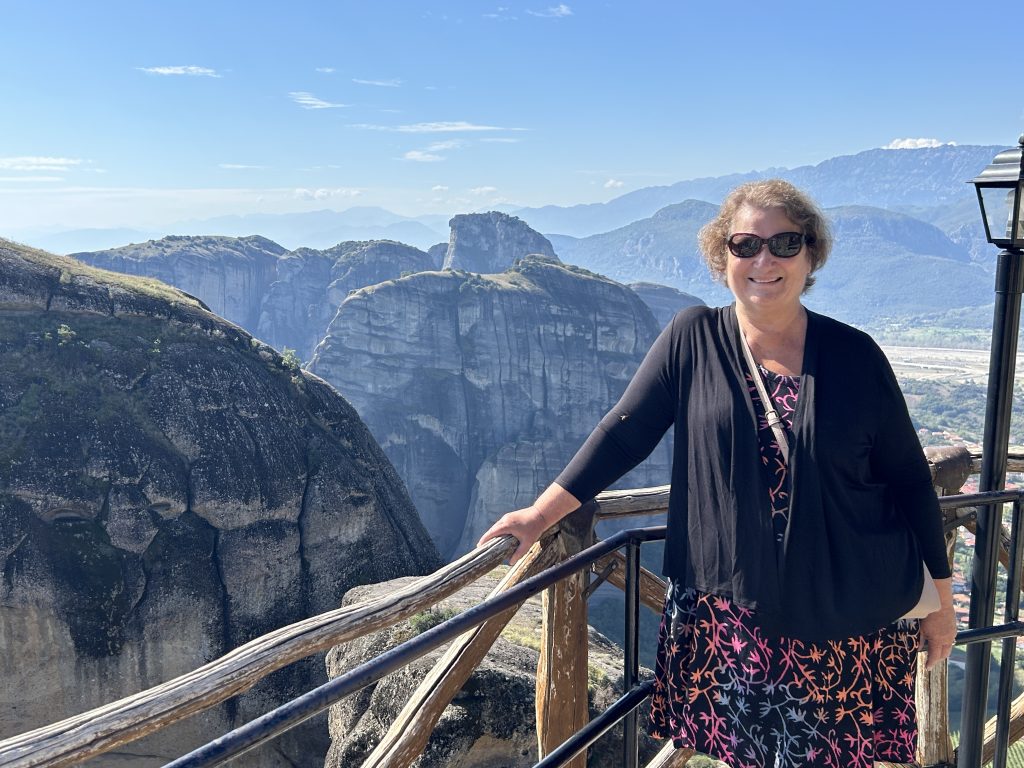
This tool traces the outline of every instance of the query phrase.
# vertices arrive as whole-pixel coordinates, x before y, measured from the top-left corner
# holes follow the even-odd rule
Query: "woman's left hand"
[[[940,597],[941,605],[939,610],[930,614],[920,621],[921,649],[926,652],[925,670],[929,670],[950,656],[957,631],[957,627],[952,598],[952,579],[934,579]]]

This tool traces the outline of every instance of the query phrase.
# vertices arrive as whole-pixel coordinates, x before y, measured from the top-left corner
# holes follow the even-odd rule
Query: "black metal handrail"
[[[535,768],[560,768],[618,723],[624,721],[623,748],[623,768],[635,768],[638,763],[639,740],[636,708],[650,693],[653,681],[639,682],[639,609],[640,544],[665,538],[665,526],[623,530],[550,568],[399,645],[315,689],[167,764],[164,768],[204,768],[229,760],[270,740],[358,690],[377,681],[416,658],[462,634],[620,548],[626,549],[623,696],[604,712],[546,756]],[[995,757],[992,768],[1005,768],[1009,741],[1009,707],[1012,690],[1016,638],[1024,634],[1024,622],[1017,620],[1024,538],[1020,530],[1024,491],[995,491],[942,497],[938,502],[943,511],[1013,503],[1005,624],[961,630],[955,638],[956,645],[971,645],[1003,638],[1003,652],[1000,673]],[[959,526],[965,516],[959,514],[946,528]]]
[[[600,558],[627,544],[664,539],[666,526],[623,530],[509,589],[395,647],[375,658],[193,751],[167,764],[163,768],[202,768],[215,765],[238,756],[272,739],[360,689],[379,680],[389,673],[525,600],[562,579],[589,566]],[[638,591],[639,585],[634,582],[632,591]]]
[[[1010,729],[1010,709],[1016,652],[1016,638],[1024,635],[1024,622],[1019,621],[1019,610],[1022,554],[1024,550],[1024,536],[1021,532],[1023,490],[1003,490],[949,496],[940,498],[940,507],[945,510],[983,506],[995,509],[996,505],[1012,503],[1010,530],[1009,557],[1005,595],[1004,624],[981,627],[971,627],[956,634],[955,645],[973,645],[1003,639],[997,694],[995,747],[992,768],[1006,768],[1008,756]],[[961,734],[977,733],[983,730],[985,718],[985,702],[968,701],[965,694],[962,707]],[[995,582],[981,585],[986,593],[995,594]],[[971,602],[975,601],[978,586],[976,578],[972,586]],[[990,645],[986,656],[991,657]]]

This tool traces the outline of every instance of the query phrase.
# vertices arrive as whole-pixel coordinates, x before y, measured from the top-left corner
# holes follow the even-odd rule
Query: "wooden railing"
[[[430,575],[422,577],[383,598],[347,606],[280,629],[255,640],[202,667],[163,684],[96,709],[0,742],[0,767],[70,766],[145,736],[243,692],[270,673],[300,659],[397,623],[426,609],[491,571],[515,549],[515,539],[505,537],[488,543]],[[537,731],[539,756],[546,756],[587,723],[587,574],[580,571],[554,584],[544,592],[541,648],[537,679]],[[422,752],[440,715],[471,674],[518,608],[514,605],[457,638],[427,676],[366,761],[363,768],[406,767]],[[504,577],[491,595],[498,595],[580,552],[594,540],[594,524],[600,520],[661,513],[667,510],[668,486],[604,493],[550,530]],[[929,672],[918,672],[919,764],[950,765],[955,761],[947,721],[946,668],[944,664]],[[926,449],[936,485],[943,495],[957,493],[975,468],[975,458],[962,449]],[[660,613],[667,585],[655,575],[641,568],[637,601]],[[625,557],[614,551],[595,563],[592,570],[617,587],[625,589]],[[973,528],[970,510],[943,511],[950,559],[958,527]],[[684,766],[693,753],[667,745],[648,767]],[[1024,732],[1024,694],[1011,703],[1010,741],[1016,741]],[[995,723],[986,732],[985,755],[990,760],[995,742]],[[1024,456],[1012,456],[1009,471],[1024,471]],[[1007,534],[999,557],[1005,566],[1009,558]],[[583,768],[586,759],[582,755],[566,764]]]

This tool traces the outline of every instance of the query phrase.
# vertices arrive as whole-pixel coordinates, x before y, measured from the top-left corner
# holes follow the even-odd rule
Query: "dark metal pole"
[[[626,548],[625,599],[625,627],[623,689],[626,693],[633,688],[639,676],[639,623],[640,547],[641,540],[632,537]],[[636,710],[632,709],[624,718],[623,761],[624,768],[637,768],[639,761],[639,746]]]
[[[1013,384],[1024,274],[1020,251],[1004,250],[999,254],[996,278],[996,291],[983,444],[983,456],[979,491],[1001,490],[1005,483]],[[981,765],[987,698],[991,642],[969,645],[967,652],[960,739],[957,768],[976,768]],[[996,577],[1001,526],[1001,504],[979,507],[972,574],[969,628],[990,626],[994,615]]]
[[[1008,759],[1008,749],[1010,738],[1010,709],[1014,676],[1017,637],[1006,637],[1002,643],[1002,653],[1000,661],[1000,675],[998,691],[998,705],[996,717],[996,737],[993,768],[1006,768]],[[1005,598],[1005,610],[1004,617],[1006,622],[1016,622],[1019,616],[1022,546],[1024,538],[1020,529],[1022,520],[1021,500],[1013,503],[1012,514],[1010,552]]]

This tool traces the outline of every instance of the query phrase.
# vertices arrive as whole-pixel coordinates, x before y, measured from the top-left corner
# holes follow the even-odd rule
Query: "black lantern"
[[[988,241],[1005,249],[1024,250],[1024,176],[1024,135],[1021,135],[1018,147],[1001,152],[994,159],[972,182],[976,187]]]

